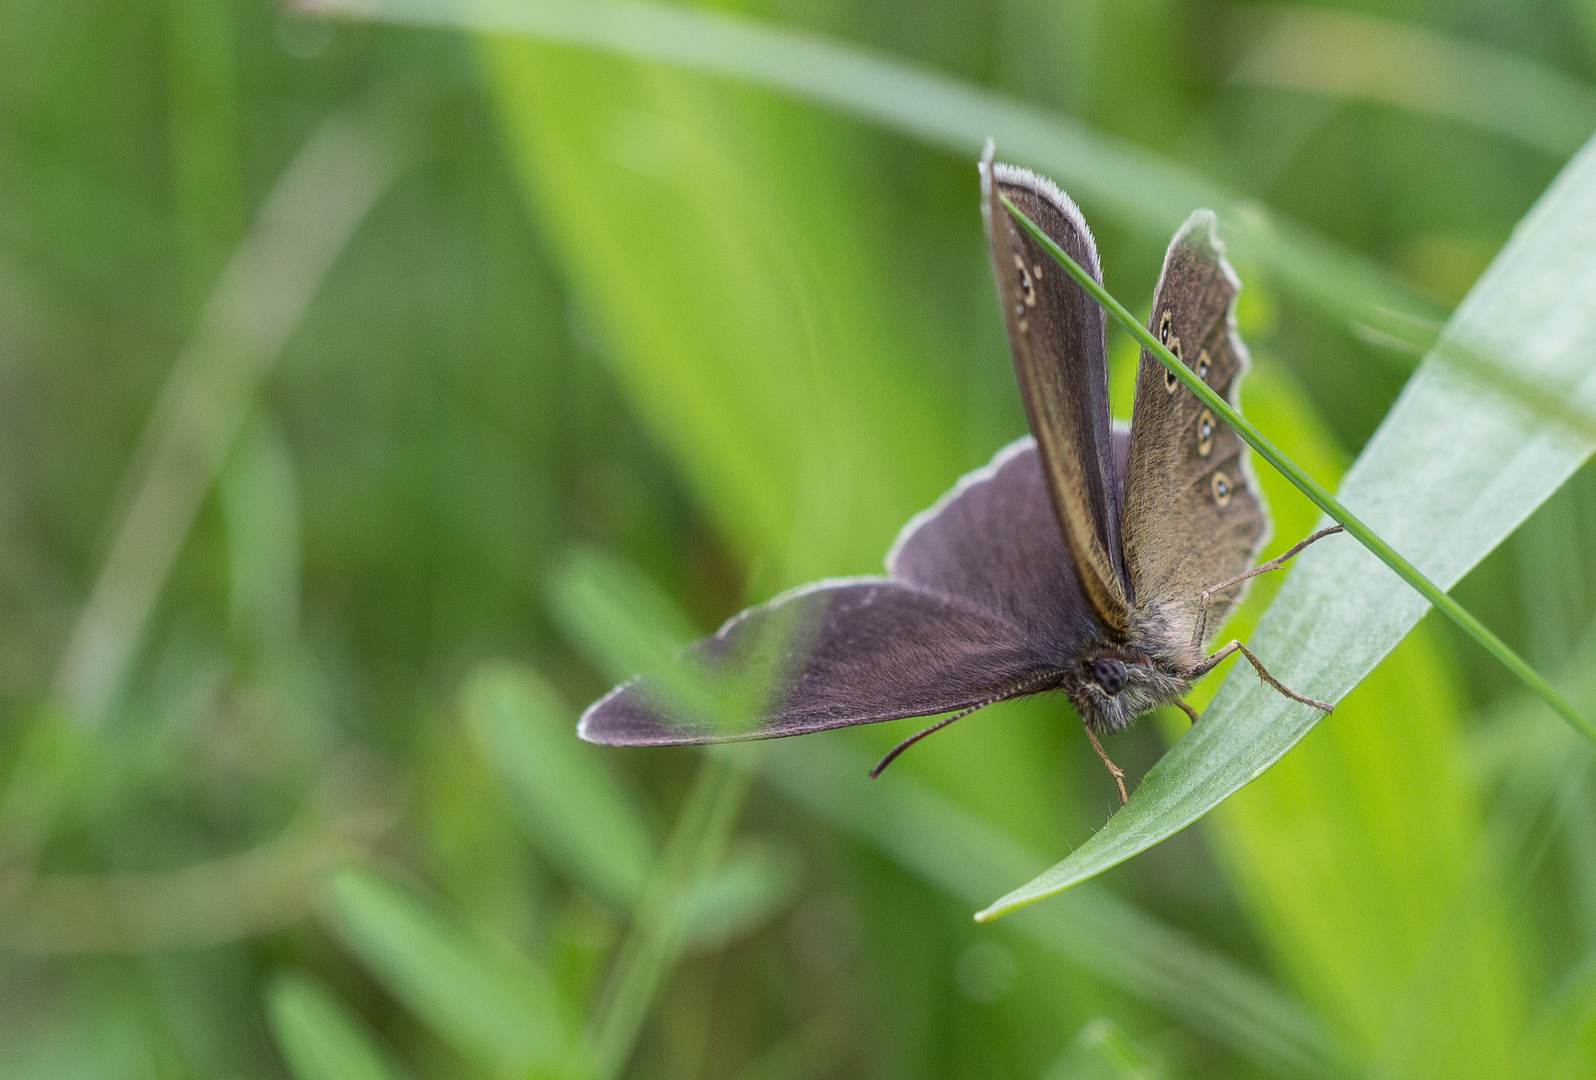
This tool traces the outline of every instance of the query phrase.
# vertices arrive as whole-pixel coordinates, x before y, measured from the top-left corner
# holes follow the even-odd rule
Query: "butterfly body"
[[[886,558],[886,576],[816,582],[741,613],[684,652],[677,668],[744,689],[707,707],[672,693],[663,676],[647,676],[616,688],[585,711],[578,732],[589,740],[622,745],[660,745],[783,736],[910,716],[954,713],[921,735],[994,701],[1060,689],[1074,705],[1097,752],[1125,790],[1095,734],[1118,732],[1151,709],[1179,701],[1219,660],[1240,649],[1267,680],[1296,700],[1329,709],[1279,686],[1239,641],[1207,654],[1206,627],[1221,625],[1248,577],[1289,557],[1249,571],[1268,532],[1268,519],[1239,439],[1145,349],[1141,355],[1131,427],[1113,425],[1108,407],[1104,312],[1003,208],[1008,201],[1100,281],[1095,243],[1076,206],[1049,181],[1024,170],[992,163],[988,155],[980,168],[990,257],[1031,435],[1014,442],[905,526]],[[1248,360],[1232,319],[1239,283],[1224,258],[1211,212],[1199,211],[1175,235],[1156,291],[1148,329],[1207,384],[1232,402]]]
[[[1147,351],[1141,357],[1132,423],[1128,433],[1109,424],[1103,312],[1002,209],[999,196],[1009,199],[1081,265],[1100,278],[1094,240],[1075,204],[1044,177],[1010,166],[990,164],[983,167],[984,211],[994,274],[1004,305],[1009,341],[1032,429],[1062,462],[1044,468],[1059,527],[1099,633],[1064,663],[1061,685],[1089,728],[1105,734],[1125,729],[1140,713],[1180,700],[1207,657],[1202,641],[1193,641],[1201,589],[1250,566],[1268,533],[1267,516],[1245,464],[1243,443],[1220,424]],[[1232,400],[1247,357],[1230,317],[1239,286],[1214,235],[1212,215],[1199,211],[1175,234],[1156,290],[1151,323],[1167,348],[1197,356],[1201,377]],[[1215,606],[1227,609],[1238,597],[1234,591]]]
[[[1181,671],[1163,659],[1147,653],[1125,648],[1114,649],[1106,643],[1103,648],[1093,650],[1065,673],[1062,687],[1084,723],[1098,733],[1111,734],[1127,729],[1140,714],[1179,700],[1191,689],[1192,682],[1182,676]]]

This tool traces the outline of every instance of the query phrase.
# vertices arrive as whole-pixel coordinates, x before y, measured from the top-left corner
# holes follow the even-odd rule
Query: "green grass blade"
[[[1435,331],[1427,325],[1390,312],[1378,311],[1354,325],[1354,333],[1381,346],[1375,354],[1388,359],[1393,357],[1391,350],[1418,355],[1429,354],[1432,359],[1454,368],[1485,387],[1513,398],[1533,415],[1555,420],[1576,435],[1596,439],[1596,414],[1569,397],[1567,391],[1550,380],[1528,378],[1508,367],[1512,352],[1493,356],[1460,336],[1451,336],[1438,340]],[[1401,364],[1402,369],[1411,370],[1408,364]]]
[[[1232,405],[1194,374],[1126,309],[1005,196],[999,198],[1021,226],[1146,349],[1243,438],[1262,457],[1328,515],[1480,645],[1574,727],[1596,743],[1596,725],[1564,699],[1537,672],[1493,632],[1437,586],[1257,430]]]
[[[369,1033],[347,1009],[315,980],[298,972],[275,976],[267,991],[267,1013],[273,1037],[295,1080],[397,1080],[397,1075],[390,1067]]]
[[[219,479],[220,502],[225,521],[228,558],[228,608],[231,628],[241,641],[248,642],[262,661],[278,660],[292,644],[299,625],[301,534],[300,494],[290,451],[281,430],[263,419],[244,427],[232,456]]]
[[[575,715],[542,680],[528,670],[494,662],[480,667],[468,682],[461,699],[467,723],[500,780],[519,824],[540,851],[574,883],[606,903],[626,911],[635,903],[655,859],[655,845],[633,799],[597,757],[598,752],[574,738]]]
[[[1410,383],[1341,486],[1341,500],[1391,544],[1412,554],[1427,579],[1451,586],[1507,536],[1588,458],[1594,445],[1545,420],[1537,422],[1441,365],[1427,362]],[[1508,347],[1525,368],[1569,383],[1578,402],[1596,401],[1596,376],[1588,344],[1596,334],[1596,218],[1596,146],[1586,146],[1547,190],[1452,319],[1446,331]],[[1240,673],[1231,673],[1199,725],[1179,741],[1148,774],[1128,805],[1063,862],[982,912],[989,919],[1085,880],[1182,829],[1280,759],[1320,718]],[[1302,556],[1251,641],[1277,678],[1302,692],[1333,701],[1352,689],[1425,613],[1428,603],[1361,546],[1322,543]]]
[[[327,882],[325,899],[333,930],[396,997],[465,1055],[507,1076],[560,1066],[570,1045],[560,1004],[543,972],[507,949],[490,950],[477,943],[395,883],[367,870],[350,867],[333,872]]]
[[[669,664],[687,643],[702,635],[653,582],[630,567],[597,551],[577,548],[558,564],[545,586],[545,603],[558,626],[610,681],[617,683]]]
[[[948,379],[926,374],[957,369],[950,343],[929,333],[894,285],[894,265],[873,202],[856,198],[858,159],[836,135],[836,122],[746,88],[709,86],[697,76],[504,39],[483,42],[482,56],[503,124],[507,153],[572,287],[596,317],[606,363],[652,436],[670,452],[695,500],[715,516],[734,551],[760,568],[762,592],[820,576],[873,569],[904,519],[931,501],[968,461],[956,436],[972,422]],[[614,160],[617,133],[643,156],[627,165]],[[728,93],[740,103],[734,111],[723,108]]]
[[[725,13],[630,0],[518,3],[513,0],[375,0],[300,0],[301,10],[365,19],[509,35],[614,53],[742,79],[814,101],[959,153],[973,155],[989,136],[996,139],[1010,159],[1045,172],[1091,208],[1153,235],[1168,235],[1195,206],[1208,206],[1225,215],[1229,237],[1239,255],[1274,272],[1284,284],[1327,313],[1357,325],[1391,326],[1393,311],[1432,320],[1442,314],[1435,304],[1362,255],[1268,211],[1253,198],[1231,190],[1160,155],[1059,114],[870,49]],[[1558,388],[1499,365],[1486,366],[1495,385],[1531,407],[1558,404]],[[1596,436],[1596,413],[1582,409],[1569,418],[1580,430]]]
[[[1042,1080],[1161,1080],[1167,1074],[1160,1061],[1141,1046],[1112,1019],[1104,1017],[1092,1021],[1085,1026],[1068,1049],[1043,1076]]]

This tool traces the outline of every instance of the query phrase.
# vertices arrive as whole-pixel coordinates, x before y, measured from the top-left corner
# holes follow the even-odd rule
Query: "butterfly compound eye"
[[[1124,687],[1126,676],[1126,668],[1120,660],[1109,658],[1100,658],[1093,661],[1091,666],[1094,681],[1106,692],[1111,695],[1117,695]]]

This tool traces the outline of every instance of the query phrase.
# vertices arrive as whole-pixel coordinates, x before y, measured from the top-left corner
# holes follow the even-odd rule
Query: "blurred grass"
[[[328,991],[302,975],[285,974],[270,983],[268,1006],[274,1034],[295,1080],[390,1080],[394,1075],[370,1037]]]
[[[463,712],[487,759],[493,763],[517,813],[517,822],[567,878],[603,900],[624,910],[637,900],[656,855],[652,836],[626,789],[605,769],[597,754],[571,738],[570,710],[541,683],[512,670],[486,668],[474,674],[464,693]]]
[[[333,930],[345,944],[417,1016],[458,1047],[464,1056],[483,1062],[498,1075],[519,1077],[535,1070],[552,1071],[567,1054],[570,1035],[552,984],[541,970],[506,946],[470,940],[469,935],[453,927],[396,884],[367,871],[348,868],[336,872],[328,879],[326,905]]]
[[[893,299],[896,268],[866,226],[881,196],[847,180],[862,167],[824,121],[768,95],[717,93],[693,76],[505,42],[487,46],[513,153],[555,244],[581,282],[585,303],[601,306],[608,350],[657,438],[690,465],[689,482],[724,522],[742,557],[776,552],[779,564],[766,568],[768,588],[859,568],[857,552],[882,549],[904,520],[957,471],[962,417],[946,382],[923,375],[953,363]]]
[[[701,754],[604,752],[568,738],[578,708],[646,657],[797,580],[873,570],[902,521],[1023,428],[984,259],[970,157],[999,119],[999,144],[1081,195],[1115,295],[1145,304],[1171,228],[1199,201],[1218,201],[1246,282],[1243,330],[1258,357],[1246,410],[1320,479],[1332,480],[1389,409],[1412,357],[1369,344],[1433,325],[1350,330],[1341,286],[1432,320],[1459,298],[1555,174],[1596,68],[1588,3],[1254,9],[1186,2],[727,4],[662,10],[745,19],[798,58],[815,38],[916,77],[925,97],[864,99],[849,120],[773,90],[778,73],[835,102],[834,67],[769,73],[762,87],[635,56],[716,42],[632,34],[634,56],[309,19],[261,2],[72,0],[0,6],[0,945],[0,1077],[489,1076],[584,1073],[580,1039],[607,1015],[616,1074],[656,1077],[1591,1075],[1596,833],[1587,755],[1445,627],[1423,624],[1327,722],[1204,823],[1011,926],[975,928],[970,910],[1091,834],[1116,801],[1062,701],[1014,702],[929,739],[872,786],[862,768],[913,722],[771,746],[693,860],[657,863],[668,837],[699,821]],[[171,386],[214,329],[205,308],[315,133],[376,108],[399,120],[415,156],[389,183],[335,164],[329,184],[291,222],[321,256],[233,286],[252,304],[288,304],[272,346],[194,400],[201,450],[134,550],[146,599],[118,607],[117,662],[91,669],[92,729],[51,701],[53,680],[150,469]],[[1460,586],[1460,598],[1588,706],[1596,501],[1587,467]],[[1295,47],[1407,81],[1295,85],[1321,66],[1281,64]],[[608,608],[568,584],[618,564],[651,584]],[[1420,38],[1432,55],[1465,58],[1467,95],[1386,51]],[[1159,716],[1113,748],[1141,776],[1180,727]],[[308,919],[324,860],[353,856],[365,865],[331,880],[351,894]],[[875,124],[938,102],[940,128],[907,139]],[[1307,532],[1309,514],[1273,487],[1279,546]],[[634,1005],[610,1012],[621,976]]]
[[[1473,45],[1446,34],[1356,15],[1285,6],[1274,7],[1239,7],[1244,36],[1254,40],[1231,76],[1236,83],[1386,103],[1418,112],[1430,112],[1523,143],[1558,159],[1572,155],[1596,129],[1596,90],[1587,81],[1512,53]]]

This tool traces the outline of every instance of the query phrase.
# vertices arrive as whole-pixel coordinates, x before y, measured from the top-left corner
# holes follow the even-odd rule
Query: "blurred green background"
[[[743,606],[810,578],[873,572],[902,522],[1024,429],[980,234],[974,157],[744,81],[555,44],[298,16],[258,0],[4,0],[0,29],[0,1077],[590,1077],[594,1078],[1596,1076],[1596,803],[1588,751],[1447,625],[1429,620],[1285,760],[1199,825],[1094,882],[988,927],[969,914],[1089,836],[1118,800],[1062,700],[1005,703],[926,741],[873,785],[862,772],[915,721],[720,753],[597,750],[573,738],[582,705]],[[1102,138],[1098,185],[1075,191],[1098,236],[1109,290],[1144,314],[1172,223],[1153,211],[1170,168],[1362,256],[1427,319],[1444,319],[1596,122],[1596,4],[1583,0],[1364,3],[1326,9],[1156,0],[773,0],[723,4],[784,40],[851,43],[986,90]],[[1243,405],[1268,436],[1329,485],[1379,424],[1415,359],[1240,249],[1241,325],[1256,360]],[[1596,670],[1596,479],[1587,465],[1456,592],[1543,672]],[[1110,748],[1139,777],[1185,722],[1156,716]],[[1267,475],[1279,551],[1312,527],[1312,507]],[[594,21],[646,28],[649,9],[593,5]],[[1120,413],[1134,348],[1111,332]],[[1249,624],[1274,590],[1263,584],[1237,619]]]

